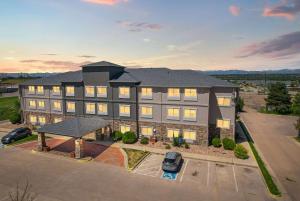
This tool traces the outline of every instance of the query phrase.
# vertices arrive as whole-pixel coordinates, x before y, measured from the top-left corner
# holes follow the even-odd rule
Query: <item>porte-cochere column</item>
[[[38,133],[38,137],[37,150],[39,151],[43,151],[43,148],[46,147],[45,133],[44,132],[40,132]]]
[[[80,138],[76,139],[75,140],[75,158],[78,159],[83,158],[84,156],[84,140]]]

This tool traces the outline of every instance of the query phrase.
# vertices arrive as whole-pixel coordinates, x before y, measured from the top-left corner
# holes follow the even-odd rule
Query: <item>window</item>
[[[130,98],[130,87],[119,87],[119,98]]]
[[[191,109],[185,108],[184,111],[184,120],[191,120],[196,121],[197,115],[197,109]]]
[[[190,130],[185,130],[184,129],[183,134],[184,139],[189,140],[196,140],[196,131]]]
[[[75,112],[75,102],[67,102],[66,104],[66,108],[67,112]]]
[[[230,106],[231,104],[231,97],[217,97],[217,101],[219,106]]]
[[[86,108],[86,113],[89,114],[95,114],[95,103],[87,103],[85,104]]]
[[[44,125],[46,122],[46,118],[44,116],[40,116],[38,117],[39,123],[40,125]]]
[[[141,90],[142,94],[141,92],[141,97],[145,99],[152,99],[152,88],[142,88]]]
[[[180,89],[178,88],[169,88],[168,91],[168,99],[175,100],[180,100]]]
[[[108,114],[107,109],[107,104],[105,103],[98,103],[98,114],[103,115],[107,115]]]
[[[35,109],[36,107],[36,101],[34,100],[29,100],[29,108]]]
[[[153,135],[153,128],[152,127],[148,127],[144,126],[146,127],[141,127],[141,134],[144,135],[150,136]]]
[[[128,125],[120,125],[120,131],[123,133],[130,131],[130,126]]]
[[[61,111],[61,102],[59,101],[54,101],[53,104],[53,110],[57,111]]]
[[[95,95],[95,91],[93,86],[85,86],[85,96],[88,97],[94,97]]]
[[[66,86],[66,96],[74,96],[75,94],[75,93],[74,90],[75,92],[74,86]]]
[[[30,119],[29,117],[30,121],[30,123],[35,124],[37,123],[37,117],[33,115],[30,115]]]
[[[62,121],[62,118],[58,117],[59,118],[54,118],[54,123],[57,123]]]
[[[107,96],[107,87],[105,86],[97,86],[97,97],[102,97],[106,98]]]
[[[230,120],[220,119],[218,119],[217,122],[217,126],[218,128],[222,128],[229,129],[230,127]]]
[[[187,100],[197,100],[197,89],[186,88],[184,91],[184,99]]]
[[[37,86],[37,94],[44,94],[44,87],[42,86]]]
[[[169,138],[178,137],[179,135],[179,130],[177,129],[167,129],[167,135]]]
[[[129,117],[130,115],[130,105],[119,105],[119,112],[120,116],[125,116]]]
[[[52,89],[52,94],[55,95],[60,95],[60,87],[58,86],[53,86]]]
[[[35,86],[28,86],[28,93],[31,94],[35,94]]]
[[[40,109],[44,109],[45,107],[45,101],[38,101],[38,108]]]
[[[179,117],[180,109],[178,108],[168,108],[167,111],[167,118],[170,119],[177,119],[178,121]]]
[[[144,117],[148,118],[152,118],[152,106],[142,106],[141,109],[141,116]]]

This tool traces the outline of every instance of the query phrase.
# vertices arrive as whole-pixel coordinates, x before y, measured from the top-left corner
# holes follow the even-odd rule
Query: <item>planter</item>
[[[149,140],[151,144],[152,143],[153,144],[157,142],[157,137],[153,136],[151,136]]]

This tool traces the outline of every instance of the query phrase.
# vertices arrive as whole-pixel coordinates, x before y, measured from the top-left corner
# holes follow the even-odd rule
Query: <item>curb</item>
[[[127,154],[124,150],[123,148],[119,147],[119,149],[120,149],[122,154],[124,158],[124,165],[125,169],[129,170],[128,169],[128,158]]]
[[[151,155],[151,153],[149,152],[146,154],[141,158],[139,160],[132,168],[128,168],[129,173],[130,172],[133,171],[136,167],[140,165],[142,161]]]

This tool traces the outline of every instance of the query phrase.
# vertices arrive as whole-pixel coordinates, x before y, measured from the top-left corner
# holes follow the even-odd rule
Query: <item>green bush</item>
[[[248,152],[244,146],[240,144],[236,145],[236,146],[234,150],[234,153],[237,158],[241,159],[245,159],[249,158],[248,153]]]
[[[9,121],[13,124],[20,123],[21,121],[21,117],[19,113],[14,113],[16,112],[12,113],[9,117]]]
[[[122,140],[123,134],[121,131],[114,131],[113,134],[113,139],[114,141],[118,141]]]
[[[178,147],[179,147],[179,138],[177,137],[173,137],[173,144],[172,142],[173,146]]]
[[[235,142],[231,139],[227,138],[224,138],[222,141],[223,146],[225,150],[234,150],[235,146],[236,146]]]
[[[134,132],[130,131],[126,132],[123,134],[122,140],[124,144],[132,144],[136,142],[137,140],[137,138]]]
[[[189,149],[190,148],[189,144],[185,142],[184,145],[185,149]]]
[[[166,144],[165,149],[171,149],[171,146],[168,144]]]
[[[140,143],[143,144],[149,144],[149,138],[143,136],[141,139]]]
[[[216,137],[214,139],[213,137],[212,144],[214,147],[221,147],[222,145],[221,146],[221,142],[220,138]]]

